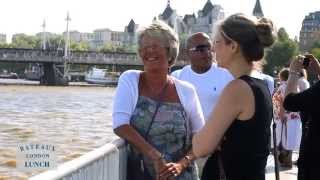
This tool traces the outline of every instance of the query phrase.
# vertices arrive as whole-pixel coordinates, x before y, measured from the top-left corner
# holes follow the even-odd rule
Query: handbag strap
[[[161,104],[161,102],[163,99],[166,93],[166,90],[169,84],[167,81],[164,87],[160,93],[159,95],[159,99],[157,101],[156,107],[155,111],[152,116],[151,121],[148,127],[146,132],[143,136],[147,141],[147,138],[151,129],[152,125],[154,122],[155,117],[158,111]]]

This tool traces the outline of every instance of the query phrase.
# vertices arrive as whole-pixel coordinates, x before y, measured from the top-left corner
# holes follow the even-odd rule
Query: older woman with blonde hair
[[[177,34],[167,25],[161,22],[156,21],[141,32],[138,37],[138,53],[142,61],[144,67],[144,71],[133,70],[129,70],[123,73],[120,77],[114,100],[113,111],[112,115],[114,132],[119,136],[128,142],[128,160],[127,179],[137,180],[150,179],[167,179],[174,178],[180,180],[193,180],[198,179],[195,164],[193,161],[194,157],[191,148],[191,144],[193,134],[200,130],[204,123],[203,115],[199,101],[193,86],[168,75],[168,69],[174,64],[178,54],[179,42]]]

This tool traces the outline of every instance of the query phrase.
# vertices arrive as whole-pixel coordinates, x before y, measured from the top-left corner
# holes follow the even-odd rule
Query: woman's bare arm
[[[233,121],[237,118],[244,117],[248,116],[248,112],[244,110],[255,106],[251,104],[254,100],[253,93],[251,89],[248,84],[243,81],[238,79],[233,81],[225,87],[221,95],[216,106],[209,119],[199,133],[195,134],[193,140],[193,151],[196,157],[202,157],[207,155],[214,151],[217,147],[221,139],[226,131]]]
[[[161,153],[159,152],[144,139],[132,126],[128,125],[123,125],[115,129],[114,130],[115,135],[116,134],[127,141],[136,148],[143,154],[150,158],[152,160],[156,160],[161,158]]]

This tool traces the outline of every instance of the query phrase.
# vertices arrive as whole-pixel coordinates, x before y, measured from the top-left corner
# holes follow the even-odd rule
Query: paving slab
[[[297,180],[297,174],[298,170],[296,166],[294,165],[291,169],[287,169],[283,168],[280,167],[280,180]],[[268,160],[266,170],[266,180],[275,180],[274,165],[274,158],[271,154],[268,158]],[[293,160],[297,160],[298,156],[298,152],[294,152],[293,155]]]

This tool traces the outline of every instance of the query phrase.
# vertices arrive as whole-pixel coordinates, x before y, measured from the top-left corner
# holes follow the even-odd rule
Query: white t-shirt
[[[257,71],[253,71],[251,75],[252,77],[263,80],[265,81],[268,87],[270,94],[272,95],[274,91],[274,80],[272,76],[271,78],[271,76]]]
[[[304,78],[300,78],[298,81],[298,87],[300,91],[300,92],[305,90],[309,88],[310,87],[310,83]]]
[[[194,86],[199,97],[200,102],[204,115],[206,121],[209,117],[211,112],[215,106],[220,95],[227,84],[234,79],[234,78],[229,71],[223,68],[218,67],[216,64],[212,64],[211,68],[207,72],[200,74],[196,73],[191,69],[191,65],[186,66],[179,70],[174,71],[171,75],[176,77],[178,79],[189,82]]]
[[[121,75],[119,79],[118,84],[113,102],[112,121],[113,119],[113,129],[125,124],[130,124],[130,120],[131,116],[135,109],[138,99],[139,94],[138,89],[139,78],[141,71],[137,70],[128,70]],[[197,132],[201,129],[204,124],[203,112],[202,112],[198,97],[193,86],[186,82],[181,81],[173,77],[172,77],[181,103],[187,115],[187,118],[190,122],[191,128],[193,133]]]

